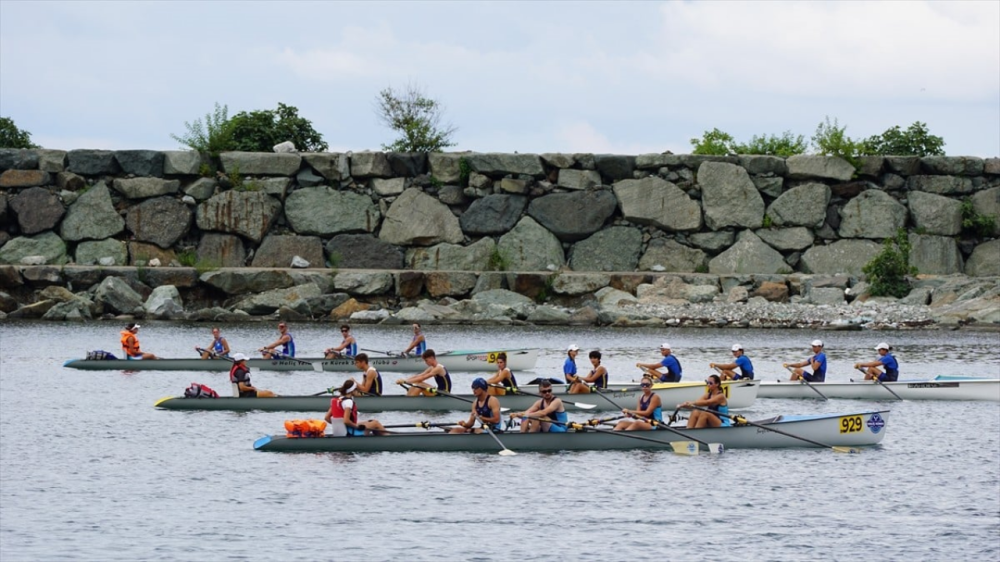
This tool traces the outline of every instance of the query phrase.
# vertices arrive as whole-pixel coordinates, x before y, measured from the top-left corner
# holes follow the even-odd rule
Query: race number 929
[[[862,416],[846,416],[839,419],[839,433],[843,434],[861,432],[864,426]]]

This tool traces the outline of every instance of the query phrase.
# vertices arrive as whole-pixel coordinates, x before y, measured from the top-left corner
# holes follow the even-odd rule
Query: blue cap
[[[486,380],[480,377],[475,379],[472,383],[472,388],[474,389],[478,388],[484,390],[486,390],[488,387]]]

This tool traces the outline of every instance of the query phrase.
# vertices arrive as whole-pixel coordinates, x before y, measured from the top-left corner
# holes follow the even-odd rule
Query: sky
[[[279,102],[297,107],[334,151],[377,150],[396,136],[378,121],[373,105],[379,90],[415,85],[444,106],[444,122],[456,126],[454,150],[497,152],[690,153],[690,140],[716,127],[745,142],[755,135],[790,132],[810,138],[827,115],[847,127],[847,135],[858,139],[921,121],[945,140],[948,155],[1000,156],[1000,2],[581,2],[74,2],[0,0],[0,116],[9,117],[44,148],[179,149],[171,134],[184,134],[184,123],[206,116],[218,101],[230,113],[276,108]]]

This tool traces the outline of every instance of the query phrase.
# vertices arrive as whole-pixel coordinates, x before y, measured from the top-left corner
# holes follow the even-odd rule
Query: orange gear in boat
[[[140,346],[137,337],[130,330],[123,330],[121,333],[121,342],[122,348],[125,354],[132,357],[141,356]]]

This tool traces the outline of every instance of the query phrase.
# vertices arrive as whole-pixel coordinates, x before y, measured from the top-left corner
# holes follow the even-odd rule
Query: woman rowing
[[[680,403],[679,408],[689,409],[695,406],[707,409],[703,410],[693,409],[688,420],[687,429],[704,428],[713,428],[731,425],[728,415],[728,403],[721,387],[721,378],[715,374],[711,374],[705,381],[709,388],[700,400]]]
[[[343,337],[341,344],[337,347],[329,348],[324,351],[324,358],[329,359],[357,356],[358,346],[356,340],[350,332],[350,326],[345,324],[340,326],[340,331]]]
[[[639,419],[623,420],[614,427],[614,431],[635,431],[657,429],[649,420],[654,420],[659,423],[663,424],[662,413],[662,404],[660,396],[652,392],[653,379],[648,376],[643,376],[640,383],[642,394],[638,399],[637,410],[622,409],[622,413],[632,418],[641,418]]]
[[[879,358],[873,361],[865,363],[855,363],[854,369],[866,368],[865,380],[870,380],[877,379],[882,382],[894,382],[898,380],[899,372],[899,367],[898,362],[891,353],[891,347],[885,342],[881,342],[875,348],[879,355]],[[879,367],[884,368],[884,372],[880,371]]]
[[[247,356],[241,353],[235,353],[232,358],[234,363],[230,371],[230,381],[234,386],[234,390],[238,396],[242,398],[246,397],[265,398],[276,397],[275,393],[271,391],[257,388],[252,385],[250,379],[250,371],[246,364]]]
[[[521,432],[567,432],[568,417],[561,399],[553,395],[552,382],[544,378],[539,384],[539,392],[542,398],[534,403],[527,411],[511,415],[522,418]]]
[[[385,435],[389,433],[379,421],[372,419],[359,423],[357,406],[354,399],[359,390],[356,382],[352,379],[345,382],[339,389],[339,396],[332,399],[329,409],[324,418],[331,428],[331,435],[335,437],[377,435]]]
[[[220,358],[228,358],[230,353],[230,348],[226,339],[221,336],[220,328],[216,327],[212,329],[213,340],[210,345],[203,349],[196,346],[195,349],[201,352],[201,359]]]
[[[493,376],[486,380],[488,387],[488,391],[489,395],[502,396],[509,394],[515,394],[517,389],[517,382],[512,372],[507,366],[507,356],[505,352],[501,352],[497,354],[496,360],[498,371]]]
[[[359,353],[354,359],[354,364],[363,374],[361,382],[357,381],[353,378],[348,381],[354,381],[358,387],[358,392],[366,395],[377,396],[381,396],[383,387],[382,378],[378,370],[369,365],[369,358],[366,353]]]
[[[589,359],[593,368],[586,376],[580,377],[576,377],[574,382],[569,386],[568,393],[571,394],[593,393],[595,389],[600,390],[606,389],[608,384],[608,371],[601,363],[602,355],[600,351],[594,350],[589,353]]]
[[[421,325],[417,323],[412,324],[413,336],[409,345],[401,354],[407,357],[411,352],[415,355],[421,356],[426,349],[427,348],[426,339],[421,330]]]
[[[488,426],[494,432],[501,432],[501,410],[498,399],[488,393],[490,387],[485,379],[476,377],[471,386],[475,399],[472,405],[472,411],[468,420],[458,422],[458,427],[452,429],[448,432],[453,434],[468,433],[483,433],[482,427],[476,427],[477,419],[481,426]]]
[[[431,349],[427,349],[422,355],[423,360],[428,367],[422,372],[407,378],[397,380],[395,384],[404,385],[408,385],[407,396],[434,396],[437,390],[446,393],[451,393],[452,383],[449,373],[446,368],[437,361],[435,352]],[[437,386],[435,390],[423,381],[433,378]]]

